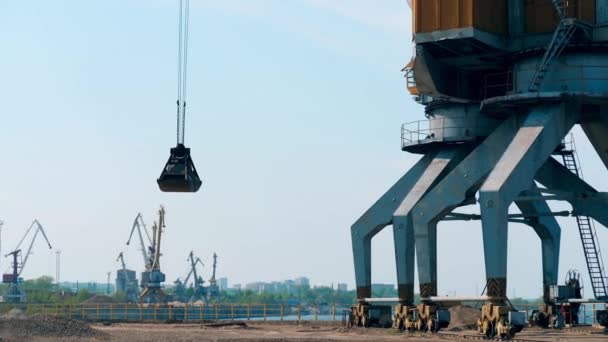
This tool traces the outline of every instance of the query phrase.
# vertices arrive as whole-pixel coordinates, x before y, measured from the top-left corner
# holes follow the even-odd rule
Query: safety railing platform
[[[491,133],[501,122],[497,120],[489,117],[448,117],[444,118],[433,118],[426,120],[421,120],[403,124],[401,128],[401,147],[403,151],[414,153],[424,153],[433,146],[444,144],[459,144],[481,140]]]

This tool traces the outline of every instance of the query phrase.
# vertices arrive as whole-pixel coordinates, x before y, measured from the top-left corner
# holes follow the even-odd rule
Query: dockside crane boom
[[[134,220],[131,232],[128,240],[126,244],[130,245],[131,240],[136,229],[138,234],[142,256],[144,261],[144,265],[148,265],[147,264],[149,260],[146,244],[151,245],[151,239],[143,219],[142,213],[138,213],[138,214]],[[144,241],[144,234],[148,240]],[[144,233],[143,235],[142,233],[142,229]]]
[[[19,251],[22,244],[34,227],[35,229],[33,237],[27,249],[26,253],[22,254],[23,259],[19,268],[18,276],[20,276],[27,263],[29,257],[32,252],[33,246],[39,233],[41,233],[45,240],[49,248],[49,249],[53,249],[44,230],[42,226],[38,220],[34,220],[22,238],[17,246],[14,251],[4,256],[7,257],[10,255],[14,255],[15,252]]]
[[[193,275],[196,265],[199,264],[202,266],[200,267],[204,267],[204,265],[200,258],[196,256],[194,265],[191,265],[189,272],[185,278],[184,282],[183,282],[185,286],[189,281],[191,276]],[[190,261],[190,258],[187,260]],[[195,284],[196,286],[196,283]]]
[[[160,270],[160,259],[161,241],[162,233],[165,227],[165,219],[164,221],[165,213],[165,209],[161,206],[159,213],[159,219],[158,223],[154,222],[153,228],[153,232],[152,245],[150,259],[150,264],[149,266],[150,270]]]

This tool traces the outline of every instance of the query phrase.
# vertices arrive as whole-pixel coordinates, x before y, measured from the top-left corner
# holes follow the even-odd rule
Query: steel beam
[[[587,216],[591,217],[607,228],[608,226],[608,198],[608,194],[599,192],[590,185],[569,170],[559,162],[553,158],[549,158],[538,171],[536,174],[536,180],[541,184],[551,190],[564,191],[568,191],[577,194],[579,194],[568,199],[574,210],[575,215]]]
[[[507,278],[508,207],[522,191],[528,190],[538,169],[542,166],[572,127],[578,120],[578,112],[567,112],[567,105],[555,105],[541,105],[534,108],[524,117],[520,128],[502,156],[489,175],[480,190],[480,203],[482,219],[482,228],[486,268],[487,290],[488,296],[500,299],[506,298]]]
[[[608,169],[608,135],[605,133],[608,132],[608,122],[600,118],[590,121],[585,121],[581,122],[581,126],[603,163]]]

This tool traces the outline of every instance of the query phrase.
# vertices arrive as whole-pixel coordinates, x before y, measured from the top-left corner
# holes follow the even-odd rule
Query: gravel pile
[[[473,330],[477,329],[476,323],[480,316],[480,310],[471,307],[465,306],[456,306],[449,309],[451,315],[451,319],[450,324],[447,330],[455,332],[460,331]]]
[[[105,335],[104,333],[97,331],[92,328],[85,322],[71,320],[59,317],[45,316],[33,316],[22,319],[12,319],[0,320],[0,336],[25,337],[37,336],[52,337],[76,337],[80,338],[91,337],[100,337]]]

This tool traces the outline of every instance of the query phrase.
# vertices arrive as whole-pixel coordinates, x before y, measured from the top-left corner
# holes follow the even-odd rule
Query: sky
[[[144,268],[137,245],[125,246],[133,219],[140,211],[150,226],[161,203],[167,211],[161,266],[170,281],[187,274],[186,258],[191,250],[205,262],[204,277],[209,278],[213,252],[218,254],[218,277],[228,277],[229,284],[281,280],[307,275],[313,284],[355,283],[349,226],[420,158],[400,151],[400,124],[424,119],[423,110],[406,91],[401,68],[410,60],[413,49],[409,8],[404,0],[192,0],[191,13],[186,141],[204,184],[197,194],[161,194],[155,182],[175,142],[175,102],[177,89],[177,0],[41,1],[0,1],[0,144],[5,167],[0,168],[0,217],[5,223],[2,233],[2,254],[13,249],[33,219],[41,221],[55,250],[61,250],[61,281],[106,281],[106,272],[118,270],[117,255],[123,250],[128,267],[140,271]],[[480,223],[452,222],[439,224],[439,293],[444,294],[473,295],[482,290],[485,281]],[[530,228],[513,224],[509,237],[509,295],[536,297],[542,293],[540,242]],[[396,283],[391,226],[373,239],[373,283]],[[574,218],[559,218],[563,226],[560,281],[569,268],[586,268]],[[574,130],[586,178],[600,190],[605,190],[605,169],[580,130]],[[55,254],[38,239],[23,275],[26,279],[55,273]],[[598,225],[600,242],[608,247],[608,232]],[[3,258],[0,267],[4,272],[10,264]]]

